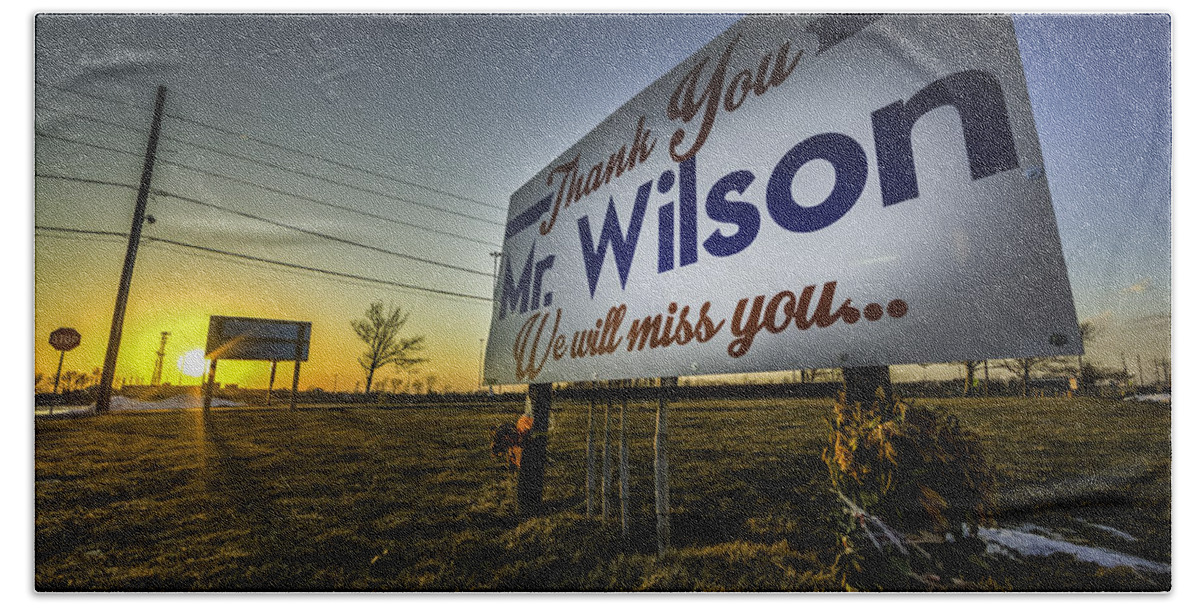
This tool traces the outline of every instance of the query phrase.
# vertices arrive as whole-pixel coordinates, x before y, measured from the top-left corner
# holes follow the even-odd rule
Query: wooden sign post
[[[528,385],[527,404],[534,422],[521,454],[521,465],[518,471],[517,488],[517,504],[518,514],[523,517],[535,516],[541,512],[550,410],[552,399],[552,384],[532,384]]]

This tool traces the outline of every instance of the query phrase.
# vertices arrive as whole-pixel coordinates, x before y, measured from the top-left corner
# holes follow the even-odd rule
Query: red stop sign
[[[79,345],[81,340],[81,334],[73,328],[59,328],[50,333],[49,342],[55,350],[68,351],[73,349]]]

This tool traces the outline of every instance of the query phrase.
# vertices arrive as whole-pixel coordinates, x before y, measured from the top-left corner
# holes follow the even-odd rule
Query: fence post
[[[527,400],[529,404],[533,420],[533,424],[523,449],[517,483],[517,500],[518,514],[524,517],[535,516],[541,512],[548,437],[548,422],[552,401],[552,384],[528,384]]]

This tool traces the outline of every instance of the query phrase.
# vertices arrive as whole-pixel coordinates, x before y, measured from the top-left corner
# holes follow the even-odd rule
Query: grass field
[[[311,407],[298,410],[226,409],[129,413],[36,422],[36,587],[40,590],[359,590],[568,589],[623,590],[835,590],[872,587],[862,576],[837,563],[839,511],[821,455],[827,436],[828,400],[683,402],[669,410],[673,552],[655,557],[652,476],[653,403],[629,405],[632,533],[624,540],[614,517],[604,521],[583,517],[587,404],[559,403],[552,415],[545,497],[548,515],[522,521],[514,515],[515,476],[490,456],[488,431],[520,414],[514,406],[468,405]],[[1170,407],[1090,399],[921,400],[917,403],[947,408],[983,438],[987,456],[998,472],[1001,525],[1035,525],[1080,544],[1095,545],[1170,564]],[[1171,575],[1141,575],[1128,568],[1106,569],[1059,555],[998,564],[970,589],[1168,589]],[[1097,525],[1124,531],[1133,536],[1113,535]]]

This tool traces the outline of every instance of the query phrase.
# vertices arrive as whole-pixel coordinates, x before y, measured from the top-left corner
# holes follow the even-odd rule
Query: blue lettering
[[[505,255],[504,260],[504,272],[503,285],[500,302],[499,318],[504,319],[508,313],[516,311],[519,302],[519,311],[522,315],[529,310],[529,293],[531,285],[536,244],[530,250],[519,280],[514,284],[510,258]]]
[[[839,133],[824,133],[809,138],[794,146],[777,164],[768,183],[766,198],[768,212],[778,225],[791,232],[813,232],[829,226],[847,213],[857,200],[865,186],[868,166],[865,153],[856,141],[850,137]],[[803,207],[796,203],[791,192],[793,179],[801,166],[814,159],[828,160],[835,169],[836,180],[832,191],[822,203],[812,207]]]
[[[725,257],[736,254],[748,247],[757,236],[760,226],[760,213],[753,204],[741,201],[731,201],[726,198],[729,192],[734,191],[743,194],[756,177],[749,171],[743,170],[730,173],[718,180],[708,192],[705,209],[708,216],[712,219],[719,222],[731,223],[737,226],[737,231],[727,237],[715,229],[703,244],[706,251],[717,257]]]
[[[658,214],[659,234],[658,267],[659,274],[674,269],[674,202],[660,206]]]
[[[587,216],[580,217],[577,222],[585,268],[591,297],[594,297],[595,291],[609,244],[611,243],[622,289],[625,287],[637,244],[653,181],[647,181],[639,187],[627,234],[622,234],[613,197],[610,198],[598,245],[594,243],[593,236]]]
[[[950,105],[956,109],[960,117],[972,179],[976,180],[1018,167],[1019,162],[1001,87],[995,77],[983,71],[964,71],[940,79],[918,92],[907,102],[897,101],[872,113],[872,119],[883,204],[887,206],[919,197],[911,137],[912,128],[921,116],[941,106]]]
[[[696,263],[698,259],[697,195],[696,160],[694,156],[679,164],[680,178],[680,267]]]

